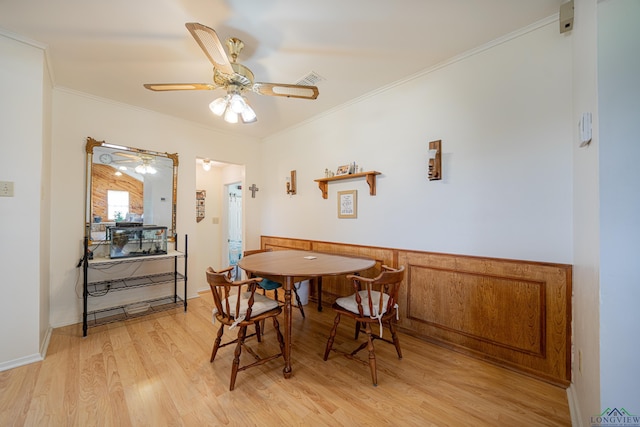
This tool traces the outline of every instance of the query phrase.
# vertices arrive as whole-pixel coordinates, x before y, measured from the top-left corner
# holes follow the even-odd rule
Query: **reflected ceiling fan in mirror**
[[[142,175],[149,174],[153,174],[157,173],[157,168],[154,166],[155,160],[154,156],[141,153],[131,153],[118,151],[114,151],[110,153],[104,153],[99,156],[100,163],[108,164],[118,168],[120,170],[127,170],[127,166],[128,166],[137,173]]]
[[[218,98],[210,104],[211,111],[218,116],[223,116],[225,121],[236,124],[240,119],[243,123],[251,123],[257,120],[256,114],[249,105],[244,94],[248,91],[267,96],[279,96],[306,99],[316,99],[319,94],[318,88],[315,86],[254,82],[254,75],[250,69],[237,62],[237,58],[244,46],[243,42],[236,38],[228,38],[227,43],[230,59],[225,53],[222,43],[213,29],[198,23],[187,23],[186,26],[213,66],[213,83],[179,83],[157,84],[144,84],[145,88],[155,91],[198,90],[211,90],[222,89],[226,90],[226,96]]]

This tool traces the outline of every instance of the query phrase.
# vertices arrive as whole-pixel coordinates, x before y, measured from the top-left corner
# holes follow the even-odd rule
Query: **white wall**
[[[51,133],[52,105],[52,84],[46,60],[43,69],[43,123],[41,170],[41,193],[40,198],[41,202],[40,215],[40,284],[39,288],[40,300],[39,306],[40,314],[40,353],[45,355],[51,330],[50,325],[50,272],[51,228],[50,213],[52,196],[51,191],[51,154],[52,137]]]
[[[640,3],[636,0],[613,0],[598,3],[598,82],[600,129],[600,232],[601,240],[600,279],[600,358],[601,408],[624,408],[634,415],[640,415],[640,369],[637,364],[640,346],[640,170],[637,163],[640,158],[640,141],[637,127],[640,114],[640,28],[637,23],[640,18]]]
[[[42,319],[41,305],[42,285],[46,278],[41,272],[44,262],[40,258],[48,252],[41,247],[43,220],[41,216],[41,206],[49,191],[43,191],[43,174],[48,170],[48,163],[45,158],[48,151],[42,137],[49,133],[42,128],[49,121],[44,116],[46,104],[43,49],[0,35],[0,172],[0,181],[14,182],[14,197],[0,197],[0,269],[1,273],[0,284],[0,344],[0,370],[39,359],[40,344],[44,336],[41,324],[47,324],[48,319]]]
[[[599,263],[600,252],[599,217],[599,190],[598,151],[600,143],[598,131],[597,78],[597,0],[575,0],[574,23],[573,30],[567,34],[573,44],[573,118],[572,123],[577,124],[582,112],[591,112],[593,119],[593,139],[590,145],[584,148],[579,148],[578,125],[574,126],[573,151],[574,177],[573,203],[574,207],[573,224],[574,229],[573,294],[573,345],[572,384],[569,396],[573,409],[574,425],[591,426],[590,416],[600,413],[600,362]]]
[[[571,42],[560,34],[555,20],[536,28],[529,28],[486,49],[463,57],[305,124],[267,139],[264,152],[265,184],[260,192],[265,201],[262,234],[451,253],[566,263],[572,263],[572,151]],[[329,199],[323,200],[314,179],[323,177],[324,170],[354,161],[368,169],[383,172],[377,179],[377,195],[371,197],[364,179],[329,183]],[[443,150],[443,181],[427,180],[427,142],[441,138]],[[336,191],[358,190],[358,219],[337,219]],[[285,193],[285,179],[293,169],[297,170],[298,195],[290,197]]]
[[[95,98],[58,88],[54,90],[53,103],[54,116],[53,123],[52,188],[53,197],[51,209],[52,230],[51,277],[51,323],[54,327],[79,322],[82,314],[81,269],[76,267],[82,253],[85,192],[84,184],[85,170],[85,143],[88,136],[111,143],[162,152],[179,153],[177,216],[177,231],[179,238],[179,247],[184,244],[184,235],[188,233],[190,248],[197,248],[199,238],[195,215],[196,168],[195,163],[197,157],[213,159],[247,165],[247,176],[257,179],[255,174],[259,173],[257,141],[217,132],[199,125],[102,99]],[[198,283],[200,272],[195,269],[198,258],[207,256],[190,250],[189,263],[189,278],[195,281],[189,287],[189,295],[193,295],[202,285]],[[257,221],[260,212],[248,210],[247,221]]]

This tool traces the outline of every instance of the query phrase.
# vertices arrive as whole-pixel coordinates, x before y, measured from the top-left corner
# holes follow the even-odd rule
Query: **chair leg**
[[[334,324],[330,332],[330,335],[327,342],[323,359],[325,362],[328,358],[329,352],[331,351],[334,341],[338,325],[340,321],[340,313],[338,313],[335,318],[334,320]]]
[[[318,302],[317,311],[321,312],[322,310],[322,277],[317,277],[316,280],[318,293],[317,294]]]
[[[214,360],[216,356],[218,350],[220,346],[221,340],[224,330],[224,325],[221,324],[221,325],[218,331],[216,339],[215,339],[210,360],[211,364]]]
[[[255,323],[255,327],[257,340],[258,342],[262,342],[262,336],[264,332],[264,323],[262,323],[262,326],[260,321],[257,321],[253,323]]]
[[[279,323],[276,316],[274,316],[273,319],[273,324],[276,331],[277,337],[282,355],[283,355],[284,358],[284,352],[285,344],[283,336],[279,328]]]
[[[231,375],[230,382],[230,392],[234,389],[240,362],[240,357],[246,334],[246,326],[241,327],[238,333],[238,341],[235,349]]]
[[[299,309],[304,320],[305,316],[304,309],[302,303],[301,305],[301,300],[298,294],[297,290],[294,285],[293,289],[295,296],[297,304],[297,306]]]
[[[367,334],[368,340],[367,347],[369,354],[369,363],[371,374],[373,385],[377,387],[377,373],[375,353],[373,342],[372,333],[370,325],[368,322],[365,326],[365,330]]]
[[[402,359],[402,353],[399,340],[396,329],[396,326],[394,322],[390,320],[389,323],[389,328],[392,335],[392,340],[397,352],[399,360],[400,359]]]

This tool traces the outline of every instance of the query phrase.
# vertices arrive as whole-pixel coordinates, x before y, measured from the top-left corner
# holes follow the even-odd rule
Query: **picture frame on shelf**
[[[347,175],[349,174],[350,170],[350,165],[343,165],[338,167],[336,172],[336,176]]]
[[[339,191],[337,194],[337,200],[338,218],[357,218],[357,190],[349,190],[347,191]]]

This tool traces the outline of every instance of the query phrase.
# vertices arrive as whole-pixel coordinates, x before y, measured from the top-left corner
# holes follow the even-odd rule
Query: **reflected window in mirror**
[[[87,160],[86,234],[90,241],[104,241],[107,236],[107,229],[112,226],[125,225],[167,226],[169,241],[175,237],[175,224],[178,154],[163,153],[111,144],[88,137],[86,146]]]

